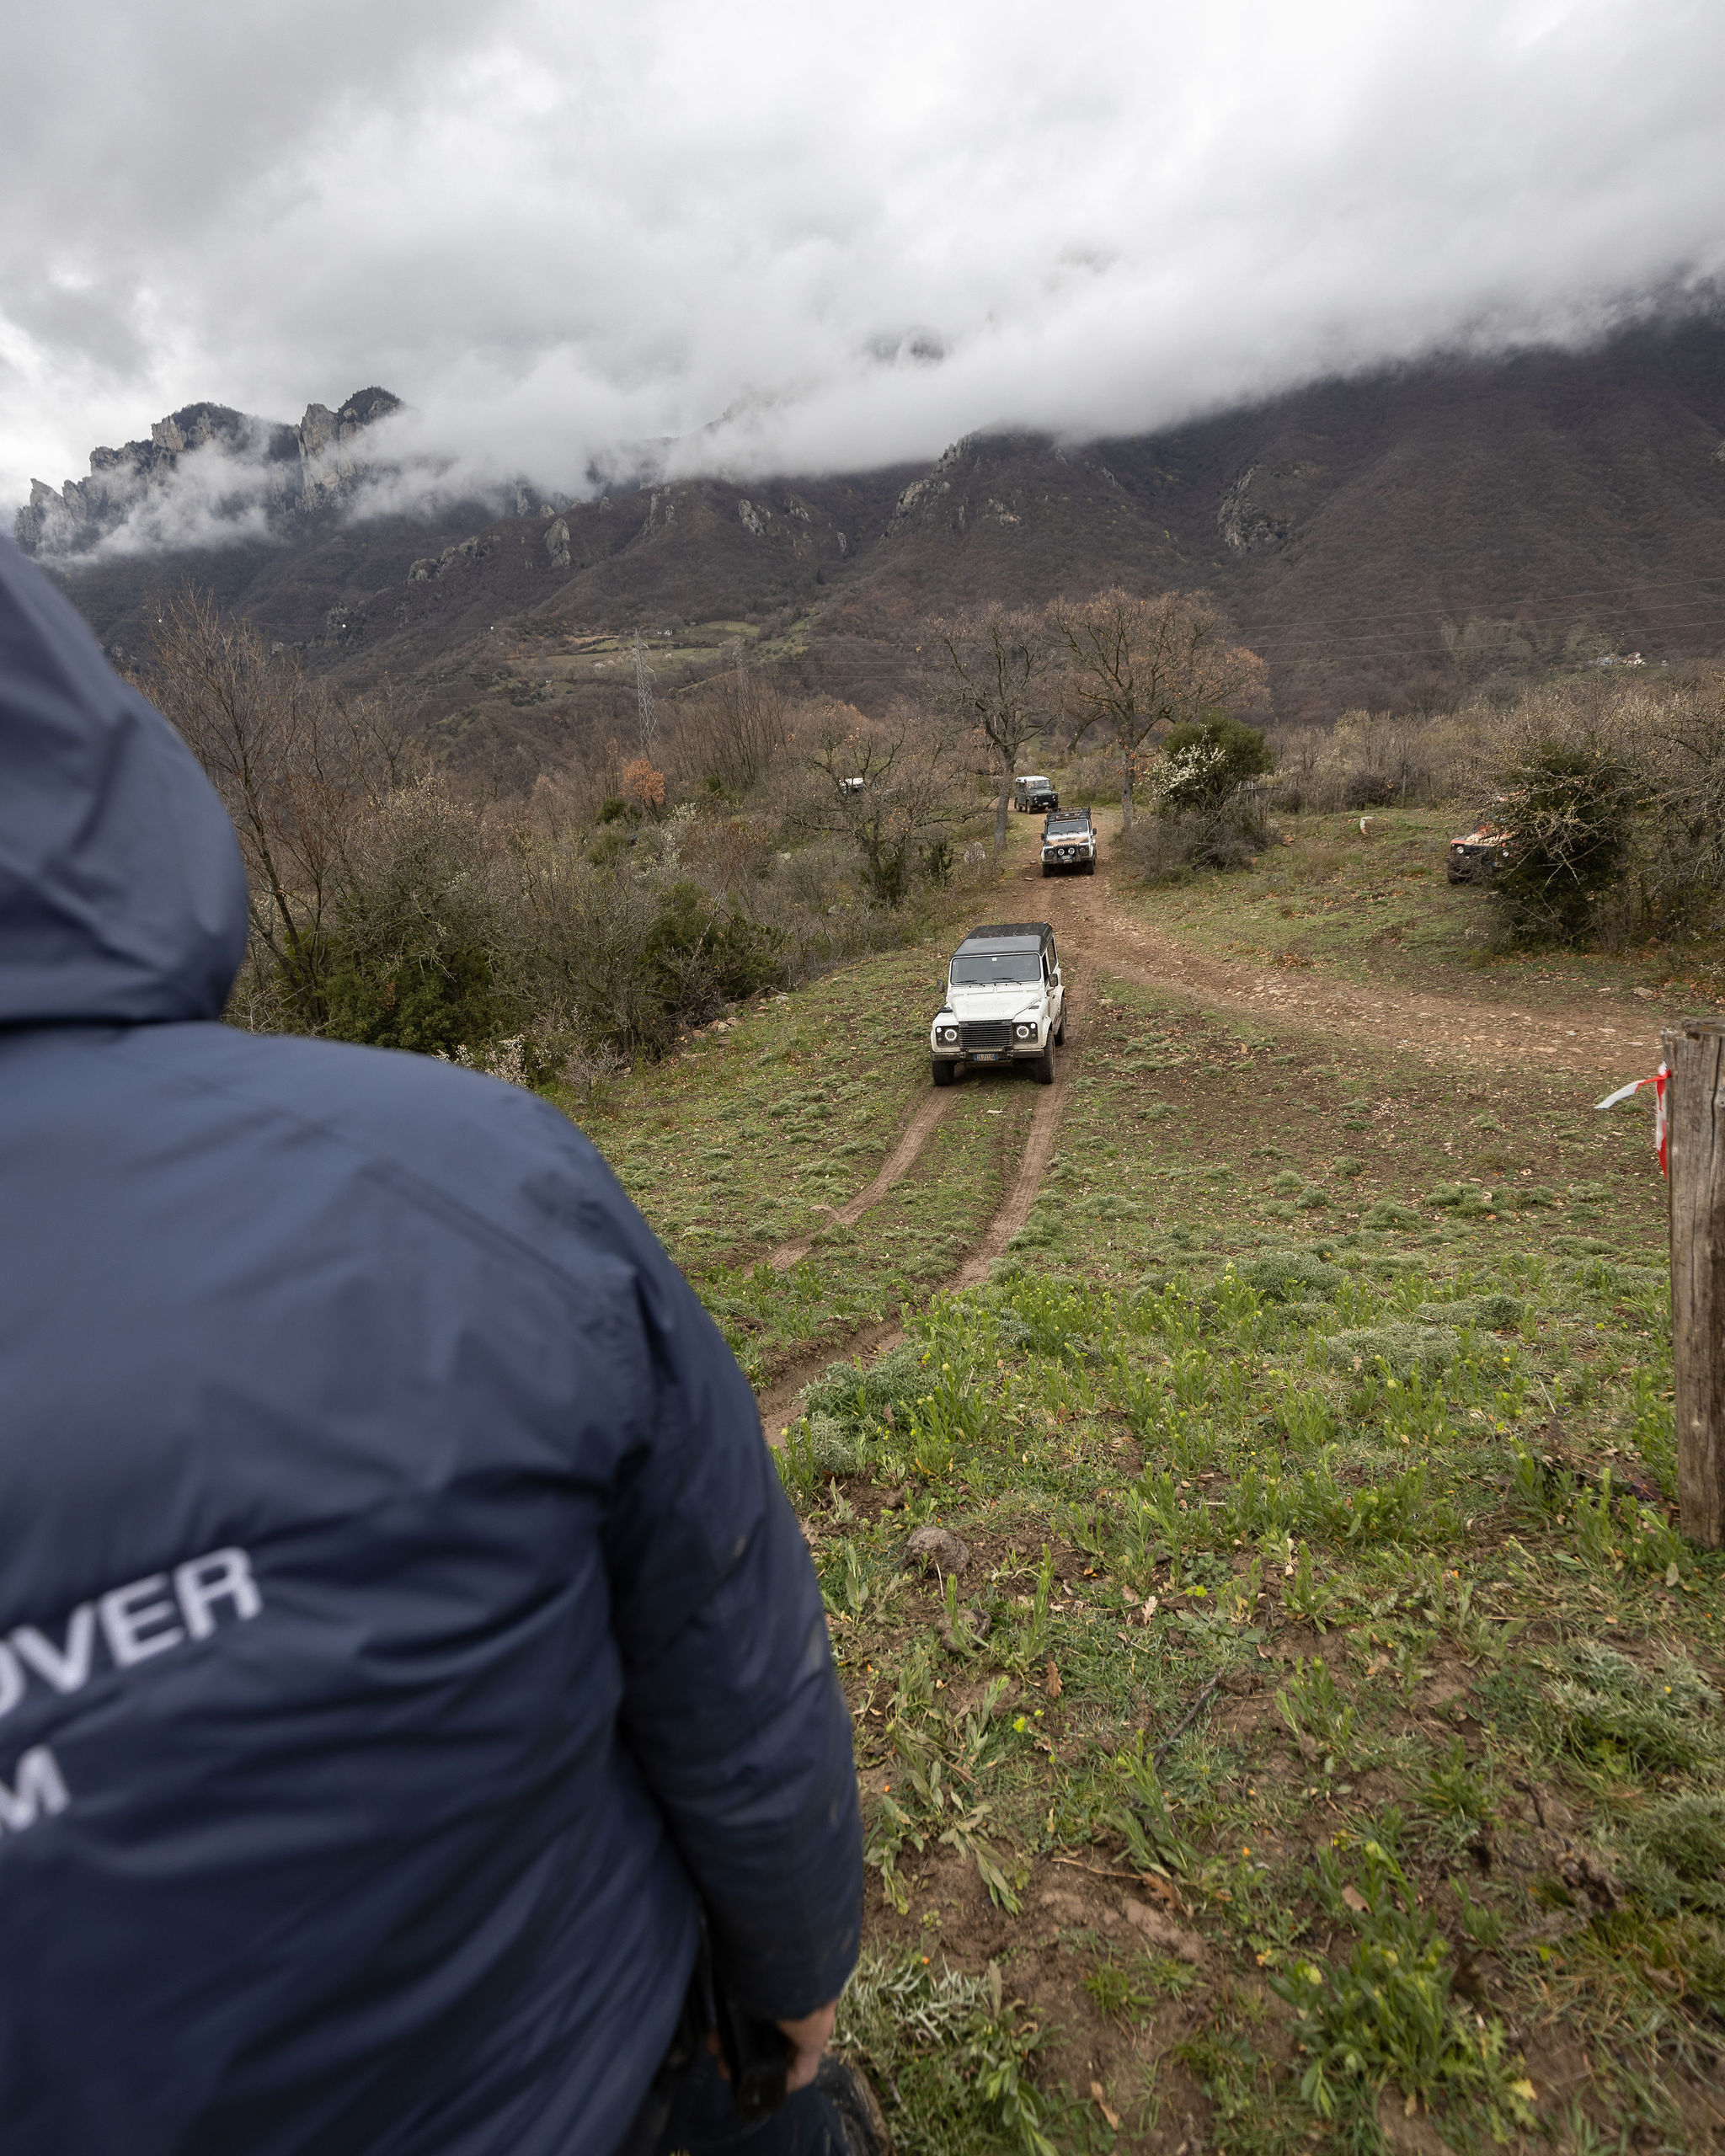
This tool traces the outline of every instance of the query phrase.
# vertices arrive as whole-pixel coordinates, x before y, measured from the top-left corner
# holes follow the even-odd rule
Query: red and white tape
[[[1655,1093],[1655,1150],[1663,1174],[1669,1176],[1668,1155],[1668,1122],[1666,1095],[1670,1073],[1668,1065],[1663,1062],[1652,1076],[1634,1081],[1620,1088],[1596,1104],[1598,1110],[1607,1109],[1628,1098],[1644,1087],[1652,1086]]]

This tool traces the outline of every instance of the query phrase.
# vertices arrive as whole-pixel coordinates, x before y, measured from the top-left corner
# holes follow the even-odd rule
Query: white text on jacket
[[[246,1550],[229,1547],[195,1557],[173,1568],[123,1585],[74,1609],[57,1636],[28,1623],[13,1628],[0,1645],[0,1717],[10,1713],[24,1700],[32,1678],[63,1696],[80,1691],[93,1673],[99,1636],[112,1667],[122,1671],[191,1640],[206,1640],[223,1623],[248,1620],[259,1614],[262,1600]]]

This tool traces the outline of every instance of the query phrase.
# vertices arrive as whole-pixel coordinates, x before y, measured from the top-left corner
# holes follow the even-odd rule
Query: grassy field
[[[1445,990],[1474,998],[1492,993],[1526,1004],[1577,996],[1632,995],[1637,987],[1717,995],[1725,990],[1725,953],[1706,944],[1612,953],[1509,950],[1498,939],[1493,904],[1471,887],[1449,887],[1443,873],[1448,843],[1468,822],[1455,810],[1391,810],[1361,816],[1348,813],[1281,819],[1283,837],[1266,851],[1249,877],[1205,878],[1155,896],[1151,907],[1159,921],[1196,948],[1297,967],[1316,966],[1339,979]]]
[[[773,999],[692,1038],[670,1060],[618,1086],[600,1108],[574,1111],[716,1316],[752,1381],[765,1382],[815,1344],[895,1317],[950,1276],[991,1215],[1021,1147],[1033,1100],[1022,1084],[963,1087],[913,1171],[853,1229],[836,1225],[831,1214],[871,1182],[929,1084],[925,1027],[937,1006],[945,953],[932,943],[848,967],[791,997]],[[782,1273],[766,1262],[775,1247],[808,1239],[809,1254]]]
[[[761,1380],[869,1321],[903,1315],[909,1337],[870,1364],[836,1364],[806,1393],[780,1460],[815,1553],[855,1725],[870,1839],[866,1954],[841,2031],[873,2070],[905,2156],[1006,2150],[1700,2149],[1725,2146],[1725,1670],[1721,1561],[1685,1546],[1669,1524],[1674,1489],[1663,1192],[1639,1110],[1595,1116],[1589,1079],[1561,1069],[1467,1070],[1221,1012],[1113,977],[1092,947],[1057,1153],[1029,1221],[982,1287],[935,1294],[990,1217],[1021,1147],[1037,1089],[1010,1076],[964,1086],[911,1175],[849,1232],[819,1225],[871,1177],[927,1085],[920,1032],[942,957],[932,947],[857,965],[624,1086],[590,1127]],[[1433,883],[1433,830],[1407,818],[1407,893],[1362,899],[1321,824],[1250,875],[1119,902],[1195,950],[1290,950],[1316,968],[1530,1000],[1529,961],[1471,962],[1479,905]],[[1546,967],[1552,995],[1672,979],[1672,964],[1604,958]],[[814,1232],[814,1248],[785,1276],[764,1265],[771,1245]]]

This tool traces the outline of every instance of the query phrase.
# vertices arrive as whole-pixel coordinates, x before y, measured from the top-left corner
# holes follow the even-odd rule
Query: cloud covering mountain
[[[1142,430],[1308,379],[1434,350],[1571,341],[1708,286],[1725,264],[1724,13],[1679,0],[1450,0],[1445,5],[1332,0],[1293,10],[1254,0],[1055,8],[889,0],[850,16],[760,0],[718,9],[668,0],[578,11],[522,0],[478,10],[431,0],[412,10],[71,3],[10,26],[0,259],[0,501],[82,469],[91,440],[121,441],[157,414],[213,395],[253,413],[297,410],[310,383],[388,382],[408,408],[376,430],[405,487],[487,485],[522,474],[552,490],[649,455],[670,472],[854,469],[934,454],[959,435],[997,425],[1085,435]]]

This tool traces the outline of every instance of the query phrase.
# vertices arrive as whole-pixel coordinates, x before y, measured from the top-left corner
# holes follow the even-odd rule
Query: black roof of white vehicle
[[[957,948],[961,952],[982,948],[1001,950],[1038,949],[1055,938],[1053,926],[1045,921],[982,925],[968,932]]]

